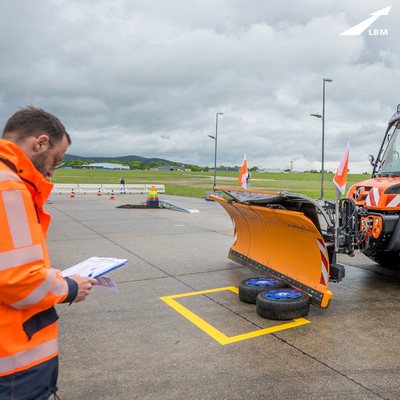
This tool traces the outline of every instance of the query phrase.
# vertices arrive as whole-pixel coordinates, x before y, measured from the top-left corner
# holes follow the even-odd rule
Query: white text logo
[[[357,36],[364,32],[368,28],[381,16],[385,16],[389,14],[392,6],[390,6],[383,9],[377,11],[370,14],[370,17],[366,19],[358,24],[343,32],[339,35]],[[377,35],[385,36],[389,35],[387,29],[369,29],[369,35],[374,36],[379,36]]]

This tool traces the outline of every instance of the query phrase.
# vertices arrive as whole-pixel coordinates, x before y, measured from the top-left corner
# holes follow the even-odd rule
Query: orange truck
[[[229,251],[228,257],[261,275],[260,282],[269,279],[285,283],[290,293],[286,294],[280,287],[275,289],[269,300],[268,293],[263,297],[264,303],[268,301],[273,304],[284,304],[287,310],[286,296],[292,296],[294,290],[306,297],[312,305],[324,308],[328,307],[333,294],[328,288],[328,283],[341,281],[345,274],[345,266],[337,262],[336,255],[342,253],[352,256],[357,249],[370,258],[383,266],[400,265],[400,104],[395,114],[391,117],[377,157],[370,156],[370,161],[373,167],[372,178],[355,184],[350,188],[347,197],[338,201],[314,200],[304,195],[285,192],[272,192],[217,188],[225,194],[224,198],[211,195],[211,199],[217,200],[230,216],[234,227],[234,242]],[[267,293],[272,289],[265,286],[257,289]],[[288,312],[289,317],[305,315],[306,311],[299,315]],[[247,289],[251,289],[250,284],[246,284]]]

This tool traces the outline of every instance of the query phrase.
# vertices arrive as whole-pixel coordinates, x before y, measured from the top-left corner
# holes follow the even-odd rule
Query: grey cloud
[[[3,2],[0,18],[0,50],[2,54],[0,69],[0,114],[3,122],[20,106],[33,104],[47,109],[60,117],[73,137],[72,154],[114,156],[132,154],[157,157],[202,165],[213,165],[213,141],[207,136],[215,131],[215,113],[221,111],[218,139],[218,164],[239,165],[245,152],[250,166],[288,168],[292,160],[296,169],[320,168],[321,121],[309,116],[322,111],[322,79],[328,77],[334,79],[326,88],[326,162],[329,169],[336,169],[349,135],[352,140],[350,168],[353,172],[368,170],[367,154],[376,153],[387,121],[398,102],[396,84],[399,80],[400,57],[396,41],[400,29],[396,24],[399,11],[394,5],[389,16],[380,18],[374,26],[388,29],[388,36],[374,37],[366,33],[358,37],[342,37],[340,33],[386,5],[375,0],[347,2],[342,1],[292,0],[274,1],[182,0],[144,2],[119,0],[109,1],[22,0],[17,2]]]

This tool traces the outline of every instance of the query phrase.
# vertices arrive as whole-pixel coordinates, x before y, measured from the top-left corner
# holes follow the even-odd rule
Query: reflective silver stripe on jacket
[[[8,171],[0,171],[0,182],[6,181],[8,180],[17,181],[21,181],[21,180],[18,175],[12,172]]]
[[[32,348],[15,354],[10,356],[4,357],[0,357],[0,374],[9,373],[17,369],[51,356],[52,355],[58,352],[58,343],[57,338],[41,344]]]
[[[56,280],[56,271],[53,269],[46,269],[47,275],[44,281],[33,290],[29,295],[22,299],[17,302],[10,304],[13,308],[19,309],[33,305],[39,302],[50,292],[54,285]]]
[[[68,284],[65,280],[62,280],[56,279],[55,283],[52,289],[51,288],[51,293],[55,295],[56,296],[61,296],[66,295],[69,293],[69,289]]]
[[[22,195],[20,190],[7,190],[2,192],[4,207],[7,217],[9,228],[15,249],[16,248],[32,245],[32,238],[28,219]]]
[[[37,261],[43,260],[44,256],[43,255],[42,244],[38,244],[32,246],[20,248],[0,253],[0,271],[20,266],[29,263]]]

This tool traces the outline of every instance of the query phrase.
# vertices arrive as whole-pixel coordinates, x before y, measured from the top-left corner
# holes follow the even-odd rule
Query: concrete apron
[[[339,261],[352,265],[346,269],[346,277],[340,284],[329,284],[334,296],[328,310],[312,308],[304,323],[288,325],[294,321],[270,321],[257,316],[254,305],[240,303],[234,290],[242,279],[255,275],[226,258],[234,237],[230,218],[216,202],[165,195],[159,196],[200,210],[193,214],[164,209],[121,209],[116,206],[146,201],[146,195],[117,195],[113,202],[108,197],[52,195],[46,207],[53,217],[48,239],[49,249],[53,267],[63,269],[91,256],[111,256],[131,259],[127,265],[110,273],[119,288],[119,294],[94,287],[86,301],[78,304],[58,306],[60,335],[60,363],[59,394],[62,399],[164,399],[262,399],[266,398],[327,399],[395,399],[400,397],[399,368],[400,339],[396,327],[400,311],[399,274],[395,271],[384,270],[360,254],[353,258],[341,257]],[[160,297],[169,299],[177,308],[171,306]],[[217,340],[228,337],[226,345]]]

